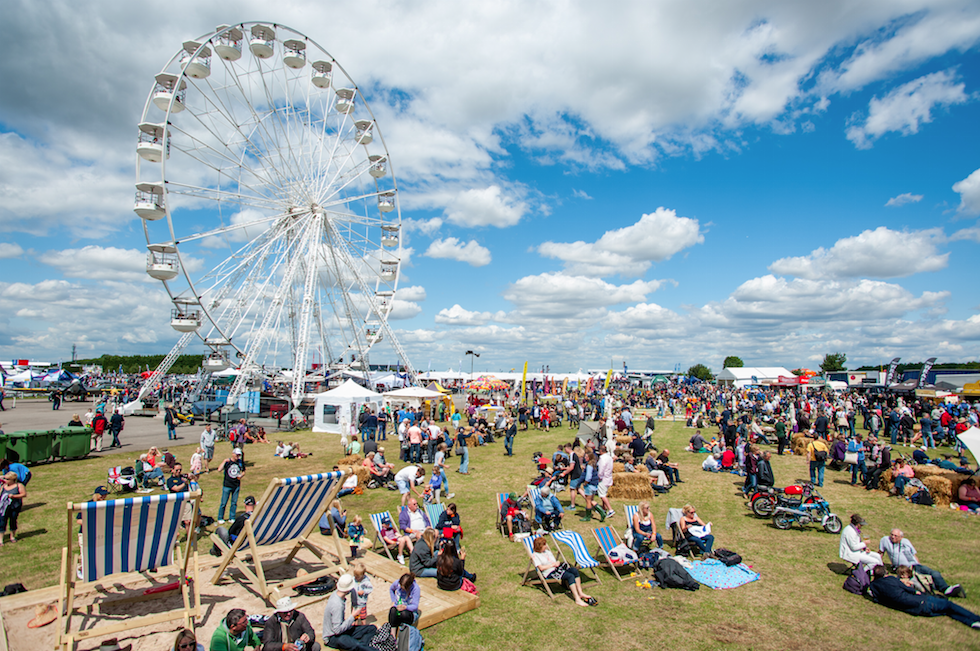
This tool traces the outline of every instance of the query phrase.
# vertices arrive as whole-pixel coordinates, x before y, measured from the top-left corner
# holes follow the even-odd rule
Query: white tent
[[[315,395],[315,408],[313,432],[341,433],[344,428],[356,423],[362,405],[369,404],[376,412],[383,400],[382,395],[361,386],[351,380],[347,380],[337,388]]]
[[[437,398],[442,398],[444,394],[439,392],[430,390],[420,387],[409,387],[387,392],[382,395],[390,401],[415,399],[416,400],[425,400]]]
[[[752,385],[766,385],[777,381],[780,376],[793,377],[792,372],[782,367],[730,367],[722,370],[717,376],[718,385],[727,385],[739,388]]]
[[[973,426],[956,436],[974,457],[978,464],[980,464],[980,430],[976,426]]]

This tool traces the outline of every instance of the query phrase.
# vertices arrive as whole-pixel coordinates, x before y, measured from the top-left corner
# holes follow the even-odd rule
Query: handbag
[[[859,453],[857,452],[846,452],[844,458],[844,463],[853,465],[859,463],[858,457]]]
[[[550,578],[556,578],[560,579],[564,574],[570,567],[566,562],[561,562],[549,572],[547,576]]]

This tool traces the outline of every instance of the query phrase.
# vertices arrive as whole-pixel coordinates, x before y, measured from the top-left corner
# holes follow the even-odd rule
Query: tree
[[[845,370],[846,354],[841,352],[840,352],[826,354],[823,361],[820,366],[821,370],[825,372],[833,372]]]
[[[723,368],[739,368],[744,367],[744,363],[742,359],[736,356],[729,356],[725,358],[723,364]]]
[[[699,363],[689,368],[686,375],[705,381],[710,381],[714,379],[714,375],[708,367]]]

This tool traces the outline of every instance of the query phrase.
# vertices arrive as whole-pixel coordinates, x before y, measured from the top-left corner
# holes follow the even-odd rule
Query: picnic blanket
[[[747,567],[744,563],[729,567],[725,566],[722,562],[714,559],[700,561],[694,561],[691,568],[687,568],[688,573],[698,582],[714,589],[728,589],[738,587],[760,579],[760,575]]]

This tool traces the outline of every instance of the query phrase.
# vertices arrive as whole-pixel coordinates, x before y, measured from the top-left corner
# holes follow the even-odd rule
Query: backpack
[[[399,628],[397,651],[424,651],[424,640],[421,634],[417,628],[408,624],[404,624]]]
[[[934,501],[927,489],[924,488],[919,490],[909,498],[910,502],[920,505],[930,506],[934,505]]]
[[[854,594],[863,595],[867,592],[870,586],[870,579],[864,567],[860,565],[854,569],[845,581],[843,585],[843,589]]]
[[[685,568],[672,558],[663,558],[657,562],[653,569],[654,578],[662,588],[679,588],[694,591],[698,590],[700,586],[687,571]]]
[[[723,563],[727,567],[732,567],[741,563],[742,563],[742,559],[740,555],[730,550],[719,548],[712,552],[713,557]]]
[[[814,457],[817,462],[826,462],[829,453],[825,450],[819,450],[814,447]]]

